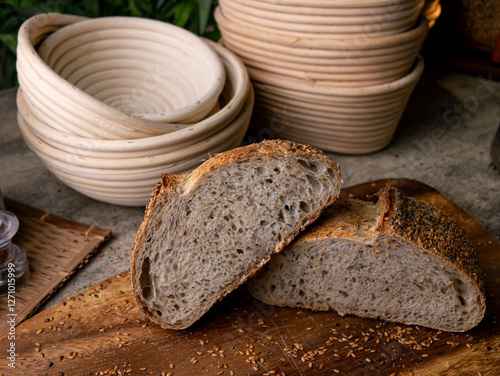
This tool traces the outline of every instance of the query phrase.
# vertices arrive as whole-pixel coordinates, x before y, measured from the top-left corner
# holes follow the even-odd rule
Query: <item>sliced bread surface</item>
[[[276,140],[246,146],[213,156],[190,174],[180,176],[164,175],[154,192],[147,208],[144,220],[137,234],[131,261],[132,290],[141,308],[154,322],[165,328],[182,329],[191,326],[218,300],[238,286],[269,260],[272,254],[280,251],[302,230],[316,219],[324,209],[338,197],[341,183],[340,170],[325,154],[310,147],[287,141]]]
[[[254,297],[270,304],[318,310],[336,310],[340,315],[351,314],[368,318],[375,318],[408,324],[414,324],[447,331],[465,331],[477,325],[485,314],[485,297],[478,257],[469,239],[459,226],[433,206],[406,196],[396,188],[386,188],[379,192],[379,203],[356,200],[337,202],[327,209],[320,219],[282,252],[277,255],[248,282],[248,288]]]

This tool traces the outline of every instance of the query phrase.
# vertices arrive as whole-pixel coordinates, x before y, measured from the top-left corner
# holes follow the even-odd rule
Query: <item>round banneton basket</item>
[[[46,123],[37,117],[37,121],[27,119],[32,125],[32,131],[41,139],[57,148],[76,154],[84,156],[89,156],[117,158],[124,158],[140,156],[153,156],[163,153],[181,150],[190,145],[200,142],[231,124],[241,111],[251,89],[248,75],[244,66],[238,58],[232,53],[220,45],[207,40],[206,42],[217,52],[225,67],[227,74],[225,87],[219,99],[221,109],[200,122],[170,133],[144,138],[129,140],[109,140],[76,136],[64,133],[52,127],[52,123]]]
[[[52,119],[53,127],[70,134],[107,139],[133,139],[172,132],[203,119],[212,111],[224,86],[225,74],[223,65],[215,51],[192,33],[174,26],[157,21],[134,18],[113,17],[91,20],[56,14],[45,14],[28,19],[20,30],[19,37],[17,66],[20,84],[24,89],[26,100],[34,106],[39,117]],[[64,26],[45,39],[37,52],[35,48],[46,33],[45,28],[59,24]]]
[[[250,92],[243,108],[230,125],[214,135],[181,150],[145,157],[109,158],[89,157],[71,153],[56,148],[40,139],[32,132],[33,126],[33,115],[23,98],[21,89],[18,94],[19,111],[18,118],[19,127],[27,144],[49,170],[62,181],[76,190],[90,197],[111,203],[128,206],[144,205],[148,201],[152,188],[158,181],[162,173],[172,173],[179,174],[193,169],[205,160],[209,153],[215,153],[230,149],[240,145],[249,124],[253,106],[253,93]]]
[[[222,46],[211,41],[199,39],[204,47],[214,52],[224,71],[224,85],[207,115],[200,121],[179,126],[147,137],[108,139],[94,135],[88,136],[73,133],[58,128],[57,123],[61,121],[59,112],[42,96],[53,95],[52,103],[55,97],[63,102],[58,104],[68,119],[81,118],[73,106],[68,104],[67,95],[64,91],[69,83],[62,77],[77,77],[75,81],[98,91],[90,82],[94,78],[86,66],[71,57],[71,49],[67,49],[63,43],[43,43],[65,26],[80,23],[84,18],[54,14],[47,14],[35,21],[31,20],[32,36],[33,49],[41,46],[39,55],[35,51],[37,62],[45,62],[41,55],[62,75],[55,75],[65,82],[60,86],[46,80],[41,80],[45,85],[20,80],[20,88],[18,92],[18,123],[26,142],[46,167],[61,180],[76,190],[95,199],[115,204],[131,206],[144,205],[148,200],[152,189],[159,180],[162,173],[181,173],[191,170],[208,157],[208,153],[215,153],[239,146],[247,129],[252,112],[254,96],[246,68],[236,56]],[[117,107],[106,105],[110,111],[133,120],[156,125],[161,123],[123,112]],[[74,102],[78,103],[78,95],[84,95],[99,103],[98,94],[94,98],[79,88],[73,88]],[[29,72],[30,62],[26,62],[26,56],[21,56],[21,72]],[[121,59],[114,59],[106,64],[125,64]],[[39,105],[43,103],[48,105],[42,112]],[[91,117],[88,122],[96,124],[95,119]],[[103,111],[103,116],[112,116]],[[28,99],[27,90],[33,102]]]

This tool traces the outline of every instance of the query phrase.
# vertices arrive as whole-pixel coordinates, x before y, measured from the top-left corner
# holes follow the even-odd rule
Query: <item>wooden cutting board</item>
[[[214,307],[194,327],[181,331],[165,330],[150,322],[140,313],[131,294],[128,274],[119,274],[38,314],[18,327],[16,333],[16,351],[19,355],[14,371],[6,366],[4,352],[0,366],[4,375],[170,375],[265,375],[269,374],[310,375],[500,375],[500,337],[498,321],[500,310],[500,242],[473,218],[447,198],[429,186],[410,180],[384,180],[345,189],[342,194],[357,197],[369,196],[388,183],[400,188],[410,195],[434,204],[461,224],[477,248],[485,277],[488,300],[487,314],[480,325],[467,333],[456,334],[427,329],[347,316],[343,317],[333,313],[273,307],[255,300],[241,287]],[[8,348],[8,341],[2,340],[0,348]]]

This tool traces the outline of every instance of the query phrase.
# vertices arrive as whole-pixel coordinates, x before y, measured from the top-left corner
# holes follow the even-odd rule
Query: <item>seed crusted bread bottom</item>
[[[310,147],[287,141],[266,141],[213,156],[190,174],[180,176],[164,175],[162,184],[154,191],[135,242],[131,265],[132,284],[133,292],[142,310],[155,322],[165,328],[181,329],[192,325],[218,300],[238,286],[269,260],[271,255],[282,250],[298,233],[317,218],[339,195],[341,181],[339,168],[323,153]]]
[[[248,288],[254,297],[270,304],[320,310],[334,310],[341,314],[353,314],[358,316],[419,325],[447,331],[465,331],[475,326],[482,320],[485,310],[485,297],[478,257],[469,239],[459,226],[433,206],[408,197],[395,188],[386,188],[379,192],[378,204],[356,200],[333,204],[314,225],[300,236],[288,247],[275,257],[249,281]]]

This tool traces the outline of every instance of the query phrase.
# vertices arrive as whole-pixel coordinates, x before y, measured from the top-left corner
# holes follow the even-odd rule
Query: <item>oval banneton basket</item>
[[[249,26],[259,28],[264,31],[269,31],[284,35],[299,37],[346,39],[360,37],[377,37],[394,35],[406,31],[414,26],[424,5],[424,0],[417,1],[412,9],[400,13],[397,3],[384,17],[370,14],[370,8],[361,8],[358,16],[321,16],[317,15],[311,16],[294,14],[282,21],[284,13],[280,12],[263,12],[259,9],[250,7],[233,0],[220,0],[219,3],[224,14],[229,20],[243,27]],[[276,13],[281,16],[273,17]]]
[[[222,43],[240,57],[247,66],[256,91],[256,115],[259,132],[265,137],[287,138],[334,152],[349,154],[364,154],[378,151],[390,143],[410,96],[422,73],[424,64],[419,52],[431,26],[438,15],[435,4],[431,10],[424,0],[279,0],[221,0],[214,16],[222,35]]]
[[[81,50],[82,44],[74,41],[82,36],[80,32],[74,35],[58,33],[66,26],[80,27],[86,18],[56,14],[43,14],[28,20],[21,34],[18,58],[20,88],[18,92],[18,123],[26,142],[48,169],[61,180],[74,189],[95,199],[119,205],[138,206],[147,203],[152,189],[159,180],[162,173],[182,173],[199,165],[208,155],[236,147],[240,144],[248,127],[254,100],[253,91],[246,68],[236,56],[221,45],[195,37],[197,42],[214,53],[223,68],[222,89],[214,92],[215,98],[210,98],[209,112],[201,120],[188,124],[163,123],[143,114],[130,114],[118,105],[114,107],[109,104],[123,104],[120,98],[111,98],[119,92],[100,83],[102,78],[110,73],[110,66],[116,67],[119,72],[126,70],[130,74],[121,81],[125,84],[138,82],[141,72],[137,70],[132,73],[125,54],[114,54],[112,59],[105,60],[106,53],[89,54],[93,60],[89,64]],[[68,121],[85,131],[89,129],[82,119],[99,126],[107,117],[112,118],[114,114],[135,124],[140,123],[144,128],[140,131],[129,128],[132,134],[138,133],[136,138],[114,137],[100,137],[92,132],[75,134],[67,131]],[[101,113],[91,116],[87,107],[79,113],[78,103],[84,105],[90,96],[90,102],[99,102]],[[191,82],[178,82],[186,91],[190,91],[203,73],[198,73]],[[47,70],[44,79],[36,78],[36,67]],[[99,43],[98,37],[89,29],[86,35]],[[107,36],[116,35],[116,30],[103,28]],[[81,85],[87,92],[73,86],[65,78],[74,80],[74,85]],[[118,75],[110,74],[106,79],[112,84]],[[154,129],[146,137],[140,132]],[[196,69],[202,69],[203,61],[198,62]],[[115,47],[119,51],[123,44],[117,43]],[[180,102],[180,95],[170,100]],[[173,39],[168,41],[173,46],[177,44]],[[140,36],[147,38],[150,30]],[[144,44],[156,43],[145,39]],[[101,102],[108,98],[110,103]],[[54,67],[59,74],[49,67]]]
[[[374,86],[360,90],[360,88],[336,88],[327,92],[325,87],[314,93],[298,86],[280,87],[281,80],[256,75],[255,85],[256,89],[265,92],[273,92],[272,84],[281,89],[281,96],[277,94],[278,101],[270,101],[264,96],[258,97],[257,113],[264,118],[264,123],[273,122],[273,131],[277,137],[293,139],[324,149],[347,154],[362,154],[371,153],[381,149],[388,145],[391,140],[411,94],[423,71],[424,66],[423,59],[419,57],[415,66],[411,73],[402,79],[387,84]],[[313,112],[308,105],[310,103],[324,104],[330,108],[330,112],[322,111]],[[344,107],[344,99],[349,100],[349,107]],[[259,81],[266,81],[265,86],[260,86]],[[340,112],[333,112],[334,108],[338,108]],[[287,83],[292,82],[286,78]],[[388,109],[382,111],[384,106]]]

